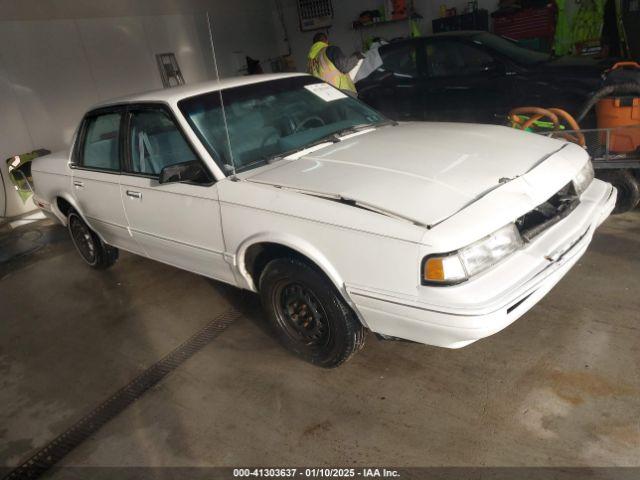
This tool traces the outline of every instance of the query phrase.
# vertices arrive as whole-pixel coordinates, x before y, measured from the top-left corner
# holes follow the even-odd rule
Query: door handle
[[[77,188],[84,188],[84,186],[83,182],[79,181],[73,181],[73,185]]]
[[[132,198],[141,199],[142,197],[142,196],[141,192],[140,192],[128,190],[126,192],[127,196],[128,196]]]

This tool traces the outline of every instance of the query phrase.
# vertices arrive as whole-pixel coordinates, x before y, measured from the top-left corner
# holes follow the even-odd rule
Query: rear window
[[[514,41],[489,33],[482,33],[473,37],[473,41],[481,45],[484,45],[521,64],[530,65],[549,61],[551,55],[527,49],[520,46]]]

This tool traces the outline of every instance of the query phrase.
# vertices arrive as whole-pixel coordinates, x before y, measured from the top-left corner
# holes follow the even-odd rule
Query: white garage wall
[[[329,30],[331,42],[341,47],[346,55],[361,49],[362,44],[361,33],[352,29],[352,24],[362,11],[380,8],[384,4],[383,0],[333,0],[335,18],[332,26]],[[286,26],[290,38],[293,56],[298,70],[304,70],[306,66],[306,56],[315,32],[300,32],[297,8],[297,0],[280,0],[282,3]],[[419,24],[423,35],[432,33],[432,19],[439,17],[440,4],[446,4],[448,8],[456,7],[459,12],[463,12],[468,1],[458,0],[437,1],[433,0],[414,0],[415,10],[424,17]],[[368,28],[362,31],[365,37],[378,36],[385,38],[391,38],[409,35],[408,22],[399,22]],[[483,8],[491,12],[497,8],[498,0],[478,0],[479,8]],[[277,16],[273,16],[277,28],[281,28]],[[281,42],[281,53],[286,53],[284,46]]]
[[[221,0],[113,0],[102,2],[85,0],[0,0],[0,131],[0,167],[6,180],[7,175],[5,158],[37,148],[46,148],[54,151],[66,147],[81,116],[89,106],[102,100],[162,87],[155,57],[157,53],[174,52],[186,82],[191,83],[215,78],[206,15],[210,15],[220,76],[236,75],[245,55],[260,59],[267,70],[268,59],[277,55],[276,31],[272,20],[272,0],[242,0],[235,3]],[[7,216],[20,213],[20,204],[8,197]]]
[[[9,148],[16,148],[21,152],[31,150],[33,144],[28,131],[24,127],[25,123],[11,83],[8,79],[8,73],[0,61],[0,152],[10,151]],[[32,208],[32,204],[25,205],[15,191],[11,189],[8,179],[8,171],[5,160],[9,155],[0,156],[0,180],[4,184],[0,185],[0,216],[12,216],[27,211]]]
[[[74,20],[55,20],[53,21],[19,22],[3,22],[0,26],[0,60],[4,65],[14,98],[19,107],[30,138],[41,146],[53,145],[61,147],[63,140],[70,139],[77,117],[83,108],[94,102],[97,97],[95,88],[77,28]],[[21,154],[21,150],[8,153]],[[2,160],[9,156],[3,155]]]

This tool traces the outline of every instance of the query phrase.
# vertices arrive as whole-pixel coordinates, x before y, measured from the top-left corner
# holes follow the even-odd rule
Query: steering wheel
[[[293,133],[297,133],[302,130],[304,130],[303,126],[304,127],[313,122],[314,122],[318,125],[310,125],[312,126],[321,127],[326,125],[326,124],[323,119],[318,116],[311,116],[306,118],[295,127]],[[309,128],[311,127],[306,127]]]
[[[268,144],[271,139],[275,138],[277,143],[278,139],[279,140],[280,136],[278,132],[274,130],[274,131],[267,133],[263,138],[261,142],[260,148],[262,149],[263,148]]]

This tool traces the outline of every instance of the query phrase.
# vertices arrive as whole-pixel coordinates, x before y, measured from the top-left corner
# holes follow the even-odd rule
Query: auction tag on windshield
[[[325,83],[316,83],[318,84],[305,85],[305,88],[326,102],[338,100],[347,97],[347,95],[335,88]]]

